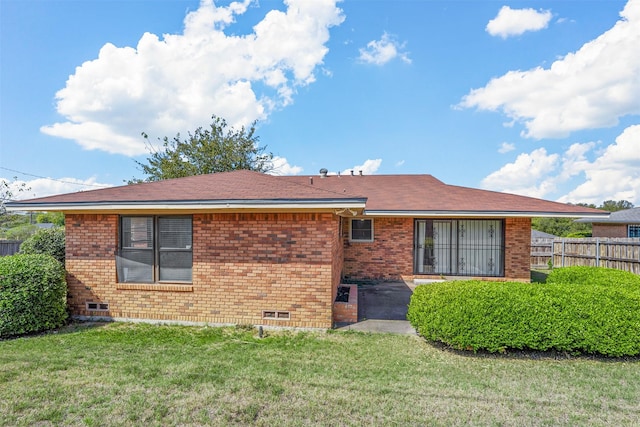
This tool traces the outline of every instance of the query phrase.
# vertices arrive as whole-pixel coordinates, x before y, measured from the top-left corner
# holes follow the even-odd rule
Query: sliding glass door
[[[415,221],[414,268],[416,274],[458,275],[465,276],[504,276],[504,247],[503,220],[434,220],[420,219]]]

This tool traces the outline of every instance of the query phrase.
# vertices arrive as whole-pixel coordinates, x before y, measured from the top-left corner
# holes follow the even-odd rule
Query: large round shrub
[[[546,283],[560,283],[597,285],[606,286],[615,286],[632,289],[640,289],[640,276],[626,271],[599,267],[577,266],[570,267],[558,268],[551,271],[546,280]]]
[[[67,317],[66,306],[67,287],[65,277],[65,270],[61,263],[49,255],[41,254],[30,255],[20,254],[0,258],[0,337],[15,335],[46,330],[61,326]]]
[[[62,227],[56,227],[48,229],[41,229],[22,243],[20,247],[20,253],[27,254],[47,254],[52,256],[64,265],[65,261],[65,229]]]
[[[417,286],[409,304],[408,318],[420,334],[430,340],[439,341],[458,349],[478,351],[503,352],[510,349],[551,350],[612,356],[640,355],[640,288],[634,285],[624,286],[614,286],[596,283],[555,283],[537,284],[510,282],[453,281]]]

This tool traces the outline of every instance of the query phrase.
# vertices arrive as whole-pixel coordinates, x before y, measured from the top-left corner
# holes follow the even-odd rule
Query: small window
[[[350,236],[350,240],[358,242],[373,242],[373,219],[351,219]]]
[[[639,238],[640,236],[640,224],[634,224],[628,226],[628,237],[633,238]]]

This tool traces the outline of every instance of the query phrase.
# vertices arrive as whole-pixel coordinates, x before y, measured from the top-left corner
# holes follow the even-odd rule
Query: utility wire
[[[0,166],[0,168],[7,171],[16,173],[37,178],[44,179],[57,182],[74,185],[90,187],[109,188],[110,186],[95,184],[81,183],[75,182],[56,179],[23,172],[16,170]]]

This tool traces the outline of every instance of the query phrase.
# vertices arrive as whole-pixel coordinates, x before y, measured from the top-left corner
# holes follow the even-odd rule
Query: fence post
[[[599,267],[600,261],[600,242],[598,237],[596,240],[596,267]]]
[[[563,268],[565,265],[565,239],[562,239],[561,252],[561,264]]]

